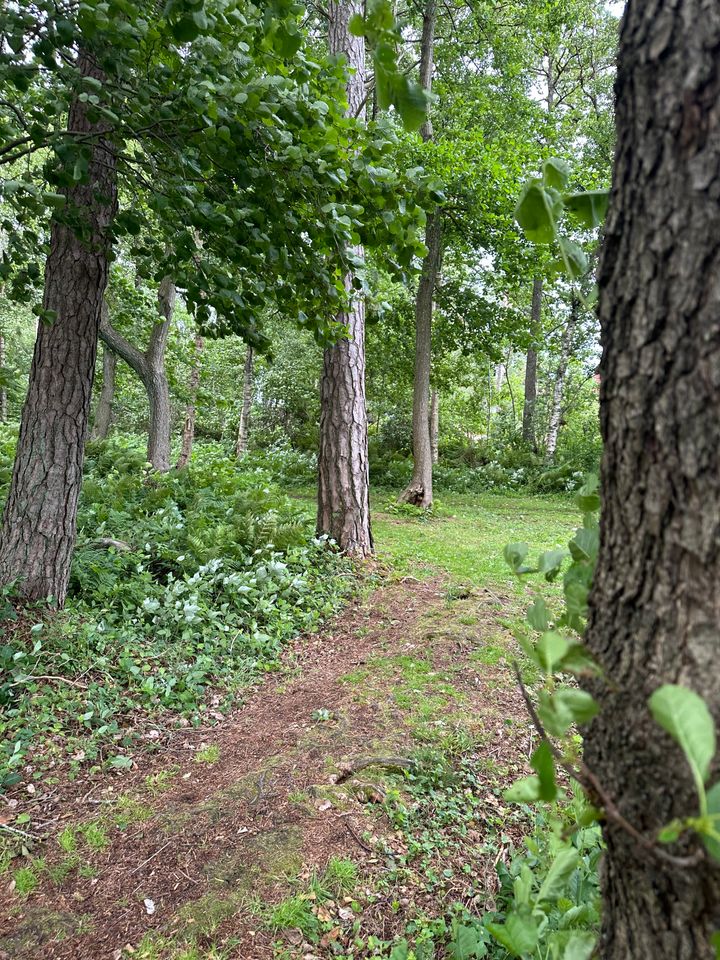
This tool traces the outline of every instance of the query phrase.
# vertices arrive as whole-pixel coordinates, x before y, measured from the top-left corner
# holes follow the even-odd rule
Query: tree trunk
[[[550,463],[554,461],[562,419],[563,407],[564,388],[568,364],[573,348],[573,340],[577,323],[577,315],[579,307],[577,296],[573,294],[570,315],[563,336],[559,361],[553,386],[553,390],[546,443],[545,456],[546,461]]]
[[[51,224],[50,251],[46,262],[43,307],[56,313],[54,323],[39,322],[13,472],[0,534],[0,583],[18,582],[19,593],[32,600],[52,596],[60,606],[65,600],[76,533],[77,504],[82,480],[83,459],[96,354],[98,325],[108,274],[109,229],[117,204],[116,159],[114,146],[102,136],[107,130],[105,123],[88,121],[86,104],[76,99],[70,105],[67,130],[96,140],[92,142],[87,181],[67,189],[67,209],[77,211],[87,225],[90,241],[84,241],[68,227],[56,221]],[[79,74],[104,82],[105,76],[82,48],[76,57]]]
[[[198,333],[195,338],[195,353],[188,383],[188,398],[182,436],[181,450],[177,464],[177,469],[184,469],[190,461],[195,433],[196,405],[200,379],[202,349],[203,351],[203,339]]]
[[[100,338],[138,375],[144,386],[148,397],[149,411],[147,459],[157,471],[170,470],[171,440],[171,413],[169,387],[165,370],[165,355],[171,320],[176,300],[176,289],[170,278],[165,277],[158,288],[158,309],[162,320],[154,324],[146,351],[142,352],[123,337],[112,325],[109,319],[107,307],[103,308],[100,329]]]
[[[440,210],[435,210],[427,218],[425,241],[428,251],[424,260],[416,297],[415,313],[416,321],[413,405],[413,474],[410,483],[399,497],[400,501],[428,508],[432,506],[433,498],[432,473],[433,459],[430,433],[429,410],[431,363],[431,337],[435,290],[440,271],[442,252],[442,216]],[[437,0],[427,0],[423,18],[421,45],[420,82],[428,92],[432,84],[435,26],[437,18]],[[429,116],[420,131],[424,141],[432,140],[433,130]]]
[[[325,350],[321,386],[320,440],[318,464],[318,503],[317,528],[319,533],[330,535],[344,551],[361,556],[371,555],[373,548],[369,508],[368,430],[365,389],[365,303],[355,295],[349,311],[338,315],[338,321],[348,328],[348,337]],[[351,72],[347,82],[348,116],[357,116],[364,101],[365,48],[364,38],[351,35],[349,28],[350,17],[363,12],[363,0],[346,0],[340,3],[330,2],[329,45],[331,54],[346,53]],[[352,291],[352,275],[345,277],[346,290]],[[352,251],[358,258],[365,254],[361,246]]]
[[[111,349],[104,345],[103,354],[103,376],[101,392],[97,404],[91,436],[93,440],[104,440],[108,435],[112,420],[115,385],[115,380],[117,356]]]
[[[438,463],[439,458],[439,396],[436,389],[432,389],[430,399],[430,433],[432,464]]]
[[[526,357],[524,393],[523,420],[523,441],[536,450],[535,413],[537,397],[537,352],[535,347],[529,347]],[[541,318],[543,282],[541,278],[536,278],[533,283],[530,332],[531,336],[535,342],[539,334]]]
[[[0,388],[0,422],[6,423],[8,416],[8,399],[7,388],[4,382]],[[0,333],[0,369],[4,378],[5,373],[4,369],[6,364],[6,347],[4,334]]]
[[[254,383],[254,348],[248,344],[245,358],[242,406],[239,422],[236,446],[236,459],[242,459],[247,452],[249,441],[251,408],[252,404]]]
[[[662,683],[675,682],[696,690],[720,722],[720,672],[717,668],[720,585],[720,312],[717,307],[720,261],[720,5],[700,0],[629,2],[623,23],[617,84],[617,143],[612,193],[599,279],[603,356],[601,366],[601,421],[603,437],[601,540],[598,568],[591,596],[587,643],[610,681],[595,692],[602,710],[586,733],[586,761],[627,819],[649,838],[672,819],[697,813],[697,799],[686,763],[678,749],[650,718],[646,700]],[[712,960],[716,955],[709,936],[720,927],[720,868],[707,860],[688,870],[645,857],[634,841],[614,826],[605,823],[606,854],[602,878],[603,897],[602,960]],[[697,843],[691,837],[674,845],[679,854]],[[716,760],[711,784],[720,772]]]

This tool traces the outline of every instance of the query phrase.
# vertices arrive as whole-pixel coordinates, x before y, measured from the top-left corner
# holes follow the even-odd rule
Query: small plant
[[[218,762],[220,758],[220,748],[216,745],[207,745],[209,746],[199,749],[196,753],[194,759],[197,763],[213,764]]]
[[[322,723],[331,721],[334,717],[334,712],[325,708],[321,708],[313,711],[311,715],[312,720],[316,722]]]
[[[90,849],[94,851],[100,851],[105,849],[110,843],[104,826],[94,820],[78,827],[77,832],[82,835],[85,842]]]
[[[358,878],[358,871],[356,866],[350,859],[333,857],[328,862],[323,878],[323,884],[330,889],[335,897],[349,894],[355,888]]]
[[[57,837],[57,841],[61,848],[68,854],[74,854],[77,850],[77,838],[74,829],[68,825]]]
[[[319,922],[317,916],[313,913],[310,902],[305,895],[294,895],[282,901],[272,908],[268,916],[268,923],[271,929],[278,932],[282,930],[293,929],[299,930],[303,935],[312,940],[316,935],[319,928]]]
[[[14,889],[17,894],[24,897],[28,896],[34,891],[38,884],[38,877],[36,871],[38,864],[37,861],[34,865],[19,868],[14,873],[13,879],[15,884]]]

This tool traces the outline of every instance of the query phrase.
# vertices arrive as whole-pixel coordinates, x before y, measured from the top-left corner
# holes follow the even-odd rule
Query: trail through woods
[[[45,866],[38,886],[25,900],[5,887],[0,905],[0,957],[50,959],[224,957],[258,960],[335,956],[358,935],[390,940],[416,911],[439,912],[443,901],[462,900],[472,907],[493,895],[497,862],[524,830],[517,813],[508,813],[500,789],[524,769],[531,737],[509,663],[514,642],[502,625],[508,603],[482,586],[455,600],[446,580],[406,578],[390,582],[350,605],[318,635],[298,639],[284,654],[281,670],[249,692],[245,702],[217,728],[175,730],[153,756],[139,757],[132,773],[58,784],[54,792],[24,800],[37,822],[46,822],[48,838],[33,851]],[[476,769],[475,812],[464,855],[472,870],[472,885],[452,856],[453,842],[437,848],[438,872],[449,871],[443,891],[429,893],[422,877],[414,885],[406,835],[394,829],[385,811],[389,796],[403,796],[404,772],[370,765],[338,784],[356,761],[370,757],[410,758],[421,765],[425,756],[460,755]],[[312,882],[334,857],[354,862],[358,879],[349,895],[313,896]],[[277,906],[298,893],[318,926],[312,943],[302,930],[279,927]],[[487,843],[502,831],[502,843]]]

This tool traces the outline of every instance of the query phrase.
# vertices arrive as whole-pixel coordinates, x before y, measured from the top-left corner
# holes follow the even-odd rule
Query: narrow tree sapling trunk
[[[104,345],[103,354],[103,361],[102,386],[95,412],[93,427],[91,434],[93,440],[104,440],[108,435],[112,420],[115,389],[115,382],[117,355],[108,347]]]
[[[194,356],[188,382],[188,402],[187,402],[182,436],[181,449],[177,464],[177,469],[182,469],[187,466],[191,458],[195,434],[196,411],[197,397],[200,382],[201,362],[203,347],[203,338],[197,333],[194,343]]]
[[[72,229],[55,219],[51,225],[49,253],[45,270],[43,307],[54,320],[39,323],[11,481],[0,533],[0,583],[18,582],[19,593],[32,600],[52,596],[60,606],[66,595],[76,534],[76,521],[96,353],[98,325],[108,274],[109,229],[115,213],[117,200],[116,157],[114,145],[103,136],[108,131],[104,121],[88,119],[88,106],[77,98],[71,102],[67,130],[86,139],[90,147],[86,181],[66,189],[66,207],[85,221],[89,240],[82,240]],[[103,83],[106,78],[89,53],[80,48],[76,63],[79,74]]]
[[[564,391],[568,365],[572,354],[579,304],[577,296],[573,295],[570,315],[564,331],[561,346],[561,350],[553,386],[553,391],[551,401],[545,452],[546,461],[550,463],[554,461],[562,422]]]
[[[678,683],[697,691],[720,722],[720,672],[717,667],[720,600],[720,312],[718,305],[720,251],[720,5],[697,0],[646,2],[630,0],[623,20],[617,83],[617,142],[612,191],[599,276],[599,311],[602,331],[601,424],[604,441],[600,551],[591,600],[587,643],[608,679],[594,691],[602,709],[585,734],[585,759],[628,821],[650,839],[672,820],[697,814],[698,801],[688,766],[677,746],[652,722],[647,699],[663,683]],[[646,856],[631,837],[607,822],[603,829],[607,845],[602,872],[602,936],[598,954],[604,960],[715,960],[711,937],[720,927],[720,867],[708,859],[685,870]],[[699,842],[689,834],[667,850],[688,854]],[[716,755],[709,783],[717,782],[720,771]]]
[[[368,430],[365,388],[365,302],[360,296],[355,295],[348,311],[338,315],[338,321],[347,327],[348,335],[324,352],[321,388],[320,442],[318,461],[318,503],[317,528],[319,533],[328,534],[348,553],[366,557],[373,551],[369,506]],[[351,16],[364,12],[362,0],[343,0],[329,3],[329,45],[331,54],[345,53],[351,71],[347,83],[348,116],[358,116],[365,100],[365,38],[352,35],[349,29]],[[352,291],[352,275],[345,277],[346,290]],[[351,251],[359,259],[365,254],[360,246]]]
[[[534,345],[528,348],[526,356],[524,391],[523,420],[523,439],[532,449],[536,449],[536,430],[535,421],[537,394],[537,351]],[[530,334],[534,341],[538,337],[541,319],[543,282],[541,278],[536,278],[533,283],[531,313]]]
[[[245,358],[243,388],[242,406],[239,420],[236,447],[236,459],[242,459],[245,455],[249,446],[250,422],[254,384],[254,348],[248,344]]]

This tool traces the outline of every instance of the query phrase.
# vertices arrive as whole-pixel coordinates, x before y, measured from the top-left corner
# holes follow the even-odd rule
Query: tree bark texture
[[[348,311],[338,316],[338,321],[347,327],[347,336],[325,351],[321,387],[320,439],[318,463],[318,503],[317,528],[319,533],[330,535],[344,551],[360,556],[370,555],[373,549],[369,505],[368,429],[365,386],[365,301],[356,295]],[[329,3],[329,45],[331,54],[345,53],[351,71],[347,83],[348,116],[359,116],[365,97],[365,38],[353,36],[349,29],[349,20],[354,14],[364,12],[361,0]],[[352,291],[352,275],[345,277],[346,290]],[[361,246],[350,251],[359,258],[365,254]]]
[[[201,360],[203,348],[203,338],[197,333],[194,343],[194,356],[188,382],[188,397],[182,435],[181,449],[177,464],[177,469],[182,469],[187,466],[191,458],[195,434],[196,409],[197,397],[199,387],[201,370]]]
[[[697,691],[720,722],[720,672],[717,664],[720,615],[720,147],[720,6],[713,0],[630,0],[623,23],[617,83],[617,143],[612,193],[599,278],[603,354],[601,366],[601,423],[604,442],[600,557],[590,602],[588,644],[609,680],[596,691],[602,710],[586,732],[586,760],[627,819],[650,839],[673,818],[696,814],[698,804],[687,765],[678,747],[652,722],[646,700],[664,682],[680,683]],[[630,837],[608,823],[604,829],[607,845],[602,880],[604,903],[600,956],[605,960],[710,960],[716,955],[709,936],[720,927],[720,869],[707,861],[688,870],[669,866],[644,855]],[[689,837],[670,849],[681,854],[695,848],[697,841]],[[711,784],[720,772],[715,761]]]
[[[432,464],[438,463],[439,458],[439,395],[437,389],[432,389],[430,399],[430,433]]]
[[[577,297],[573,296],[570,316],[566,325],[561,345],[561,350],[553,386],[546,442],[545,458],[548,463],[554,462],[562,421],[564,390],[569,360],[572,354],[579,304]]]
[[[147,458],[154,468],[163,472],[169,470],[171,465],[171,412],[169,386],[165,369],[165,356],[171,321],[176,299],[175,285],[169,277],[165,277],[158,288],[158,311],[162,319],[153,326],[146,350],[142,352],[128,341],[112,326],[107,309],[103,310],[100,331],[101,339],[130,366],[143,383],[148,397],[149,409]]]
[[[45,270],[43,308],[57,313],[53,323],[39,323],[10,488],[6,502],[0,536],[0,583],[18,581],[18,592],[30,599],[41,599],[51,595],[60,606],[65,600],[76,533],[77,504],[82,480],[82,469],[96,355],[98,324],[108,276],[109,228],[117,208],[116,155],[114,145],[104,137],[108,126],[88,119],[85,104],[74,98],[69,108],[68,131],[93,138],[87,180],[66,190],[66,209],[78,213],[83,227],[76,232],[57,220],[51,223],[50,248]],[[89,54],[81,48],[77,58],[78,73],[102,82],[106,79]]]
[[[112,422],[117,355],[105,345],[103,351],[103,375],[101,391],[98,399],[91,436],[93,440],[102,440],[107,437]]]
[[[523,420],[523,440],[534,449],[536,448],[536,432],[535,419],[537,396],[537,349],[533,346],[528,349],[526,356],[524,391]],[[543,282],[541,278],[536,278],[533,283],[531,313],[531,335],[534,341],[538,335],[540,328],[542,305]]]
[[[245,361],[244,372],[242,406],[239,420],[236,447],[236,459],[242,459],[245,455],[249,446],[250,420],[254,387],[254,348],[248,344]]]
[[[415,312],[416,322],[413,403],[413,475],[409,484],[400,496],[399,500],[427,508],[432,507],[433,497],[432,474],[433,460],[429,413],[431,365],[431,338],[435,291],[439,277],[442,254],[442,215],[439,209],[428,215],[425,240],[428,251],[424,260],[416,297]],[[434,63],[434,44],[437,15],[437,0],[426,0],[421,40],[420,81],[425,90],[431,91]],[[425,143],[433,138],[433,129],[429,116],[420,131]]]

